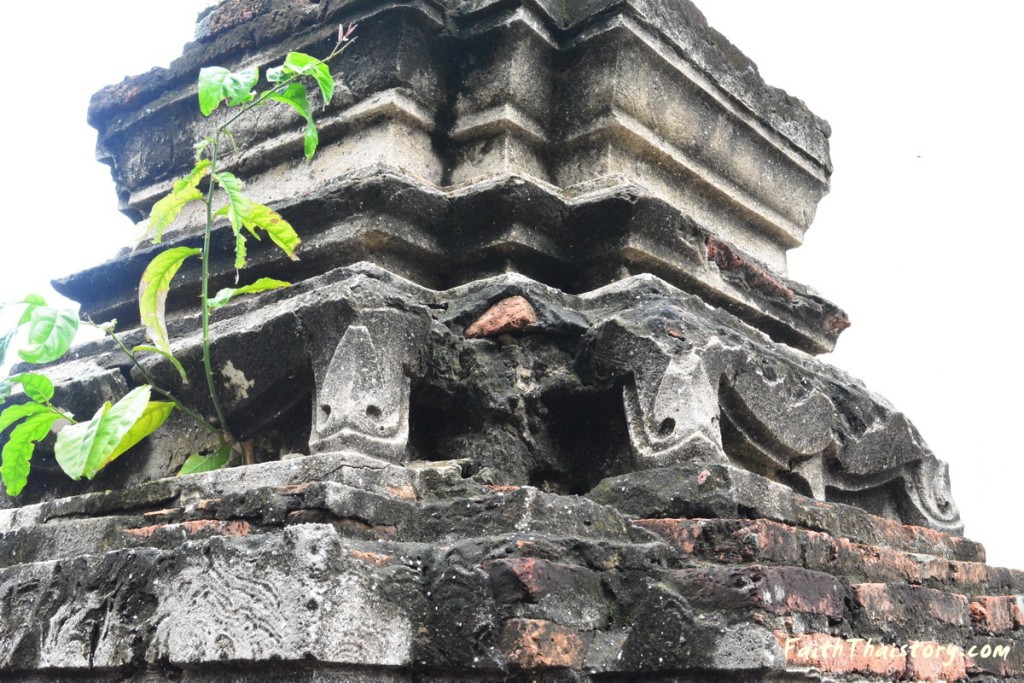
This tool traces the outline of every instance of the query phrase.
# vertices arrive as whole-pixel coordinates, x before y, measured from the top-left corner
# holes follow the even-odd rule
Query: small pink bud
[[[702,485],[709,478],[711,473],[705,469],[700,472],[697,479],[698,486]]]

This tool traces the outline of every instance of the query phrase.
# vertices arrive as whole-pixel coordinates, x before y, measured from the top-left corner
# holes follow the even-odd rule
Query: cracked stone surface
[[[241,149],[223,159],[256,199],[283,213],[303,237],[298,263],[254,242],[246,275],[286,278],[293,286],[233,301],[214,316],[212,362],[227,421],[253,463],[185,477],[174,476],[189,454],[211,450],[211,436],[179,415],[88,482],[70,482],[54,463],[52,434],[37,447],[27,488],[17,500],[0,494],[0,681],[162,683],[510,681],[736,683],[1024,680],[1024,572],[985,565],[984,547],[964,537],[947,470],[903,414],[847,374],[817,359],[849,324],[841,309],[786,276],[786,251],[799,245],[829,184],[828,126],[796,99],[763,83],[754,65],[710,27],[689,0],[397,0],[385,4],[338,0],[224,0],[201,14],[194,39],[176,62],[97,92],[88,111],[125,213],[138,220],[190,165],[200,125],[193,84],[201,65],[267,66],[291,48],[322,55],[341,22],[358,22],[360,37],[337,65],[338,97],[319,113],[322,146],[311,164],[298,159],[294,118],[271,108],[232,129]],[[57,406],[86,415],[144,381],[112,342],[86,343],[49,368]],[[156,248],[129,253],[55,283],[95,320],[117,318],[126,345],[143,344],[136,303],[137,281]],[[197,267],[185,265],[167,302],[173,352],[191,378],[203,375]],[[207,416],[214,410],[198,381],[186,386],[166,359],[145,358],[146,373]],[[212,287],[233,286],[232,231],[220,225],[213,232]],[[187,209],[160,248],[198,244],[201,215]],[[855,646],[869,641],[889,646],[869,655]]]

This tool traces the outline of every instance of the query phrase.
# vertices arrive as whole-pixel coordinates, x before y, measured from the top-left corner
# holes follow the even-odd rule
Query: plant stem
[[[215,410],[219,428],[219,435],[223,444],[234,444],[235,440],[230,433],[215,382],[211,360],[209,325],[210,318],[209,297],[209,271],[211,239],[213,226],[213,199],[216,186],[216,178],[220,138],[222,134],[229,134],[229,126],[251,110],[267,101],[272,94],[302,77],[304,74],[295,74],[262,94],[216,128],[211,139],[209,178],[210,182],[205,201],[206,205],[206,222],[204,232],[204,242],[201,255],[202,263],[201,288],[203,364],[210,396]],[[326,64],[344,51],[353,40],[337,44],[331,54],[320,63]],[[205,425],[209,426],[208,422],[204,420]]]
[[[206,222],[204,232],[204,243],[201,256],[202,262],[201,296],[202,318],[202,340],[204,369],[210,395],[216,414],[222,442],[233,443],[220,401],[212,369],[209,327],[210,316],[209,299],[209,269],[213,215],[213,200],[216,183],[214,179],[216,177],[220,134],[219,127],[213,138],[211,154],[211,163],[209,171],[210,180],[206,198]]]
[[[50,412],[58,415],[62,418],[68,421],[73,424],[77,424],[79,422],[73,417],[62,410],[53,405],[50,401],[46,401],[44,405]]]
[[[87,324],[108,334],[132,362],[139,371],[145,381],[150,387],[173,403],[178,410],[187,415],[203,428],[223,439],[221,432],[207,420],[196,412],[188,407],[170,392],[156,385],[152,377],[136,357],[133,351],[129,349],[111,328],[102,327],[86,319]]]

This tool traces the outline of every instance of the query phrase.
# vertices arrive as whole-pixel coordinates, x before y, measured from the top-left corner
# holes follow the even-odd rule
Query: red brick
[[[933,682],[938,681],[956,681],[966,678],[966,660],[963,650],[958,646],[950,644],[943,645],[938,643],[926,641],[915,641],[909,644],[907,662],[907,676],[908,680]]]
[[[925,619],[934,619],[943,623],[961,626],[969,624],[967,598],[963,595],[947,593],[925,587],[896,584],[862,583],[851,586],[856,601],[862,608],[866,616],[872,623],[881,624],[892,621],[903,622]]]
[[[250,528],[250,523],[243,521],[237,521],[223,522],[215,520],[191,520],[180,523],[180,526],[185,532],[187,536],[192,537],[206,531],[216,534],[222,533],[231,536],[243,536],[248,535]]]
[[[411,484],[405,484],[399,487],[393,486],[388,486],[387,491],[393,496],[405,501],[415,501],[417,498],[415,490]]]
[[[722,270],[734,270],[742,273],[747,284],[752,289],[763,291],[770,296],[782,298],[792,302],[796,295],[793,291],[780,280],[773,276],[771,272],[744,257],[727,243],[713,236],[707,236],[706,242],[707,261],[712,262]],[[848,321],[841,325],[837,315],[835,324],[841,329],[850,326]]]
[[[970,540],[922,527],[903,524],[897,521],[871,515],[874,531],[880,536],[879,540],[884,541],[884,545],[909,552],[925,553],[950,559],[978,562],[985,562],[985,552],[983,546]]]
[[[183,508],[171,508],[152,511],[144,512],[143,517],[150,521],[156,520],[165,521],[172,521],[179,518],[183,512]]]
[[[232,520],[225,523],[224,528],[225,535],[237,537],[250,535],[251,525],[247,522],[243,520]]]
[[[514,485],[501,485],[485,484],[484,487],[485,488],[492,493],[500,494],[517,492],[523,488],[522,486]]]
[[[371,564],[377,566],[385,566],[396,563],[396,558],[393,556],[367,551],[353,550],[349,550],[349,555],[354,558],[367,564]]]
[[[528,300],[522,296],[514,296],[502,300],[492,306],[465,330],[465,337],[480,337],[495,336],[514,331],[521,331],[536,326],[538,321],[536,312]]]
[[[970,606],[970,614],[977,627],[986,632],[994,634],[1011,631],[1015,624],[1015,612],[1018,608],[1016,596],[983,596],[977,598]]]
[[[842,567],[844,574],[853,574],[867,578],[873,581],[898,581],[913,582],[920,580],[920,570],[917,562],[913,560],[904,552],[881,546],[870,546],[851,542],[847,539],[839,538],[836,542],[839,557],[838,564]]]
[[[952,560],[940,558],[933,558],[922,561],[919,565],[919,574],[922,581],[931,581],[936,583],[969,586],[981,586],[987,584],[990,579],[990,568],[983,563]]]
[[[278,486],[275,490],[278,493],[284,495],[298,495],[303,493],[310,489],[313,485],[310,481],[305,483]]]
[[[898,647],[859,639],[846,640],[820,633],[791,636],[783,632],[777,632],[776,636],[785,654],[787,665],[798,667],[814,667],[823,672],[836,674],[853,673],[885,676],[893,679],[902,677],[907,665],[907,658]]]
[[[919,527],[908,527],[886,520],[871,518],[873,526],[866,530],[868,534],[892,541],[897,547],[868,544],[767,520],[703,519],[645,519],[634,521],[636,525],[661,536],[682,555],[730,564],[752,562],[775,565],[800,566],[810,570],[828,572],[855,582],[874,583],[925,583],[939,587],[950,585],[962,587],[958,592],[981,592],[989,584],[1011,591],[1019,583],[1016,573],[990,568],[979,562],[926,556],[929,551],[941,555],[976,554],[976,543]]]
[[[738,553],[745,559],[794,566],[804,566],[805,548],[812,555],[833,557],[834,549],[828,536],[765,520],[756,520],[742,523],[739,528],[731,532],[730,540],[735,543]],[[821,569],[817,565],[810,569]]]
[[[560,668],[578,669],[582,667],[590,635],[544,620],[530,619],[512,619],[505,622],[499,641],[499,647],[510,664],[521,669]]]
[[[677,552],[684,555],[693,554],[697,539],[701,536],[702,520],[675,519],[642,519],[632,522],[637,526],[644,528],[661,537],[674,547]]]
[[[496,599],[503,602],[537,602],[549,594],[575,595],[581,598],[586,595],[600,595],[600,582],[596,573],[583,567],[531,558],[509,558],[486,563],[485,567],[488,572],[491,589]]]
[[[710,609],[760,609],[777,615],[802,614],[820,614],[834,620],[842,620],[844,613],[844,602],[848,592],[832,575],[795,567],[767,567],[752,565],[740,567],[677,570],[671,573],[673,582],[693,604]]]
[[[681,554],[694,555],[724,563],[753,562],[799,567],[832,573],[857,580],[880,582],[915,582],[920,580],[919,561],[898,550],[886,547],[865,545],[842,538],[835,538],[825,533],[803,529],[767,520],[734,520],[646,519],[634,523],[661,536]]]
[[[166,538],[165,533],[178,533],[190,538],[206,532],[211,535],[245,536],[249,534],[251,530],[250,524],[246,521],[236,520],[226,522],[215,520],[204,519],[186,521],[175,524],[161,524],[138,528],[125,529],[124,533],[140,538],[148,539],[157,533]]]
[[[160,524],[158,525],[153,525],[145,527],[124,529],[123,532],[132,536],[140,538],[150,538],[155,532],[168,526],[167,524]]]
[[[328,523],[330,520],[330,516],[325,510],[304,508],[288,512],[286,520],[287,524]]]
[[[201,531],[209,529],[213,529],[220,530],[221,523],[215,519],[192,519],[188,521],[181,522],[181,528],[184,529],[187,536],[195,536]]]

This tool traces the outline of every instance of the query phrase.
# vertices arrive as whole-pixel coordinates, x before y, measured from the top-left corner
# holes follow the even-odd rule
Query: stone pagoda
[[[905,416],[850,376],[816,359],[849,324],[842,310],[786,275],[786,252],[800,243],[830,182],[829,127],[800,101],[763,83],[755,66],[711,27],[689,0],[225,0],[200,16],[195,37],[179,60],[97,93],[89,110],[101,160],[111,167],[122,211],[140,221],[193,162],[193,143],[207,124],[195,103],[200,66],[273,66],[290,50],[326,55],[341,24],[358,23],[357,39],[335,68],[340,93],[319,113],[321,148],[307,163],[294,115],[272,110],[232,127],[240,148],[223,159],[256,199],[280,212],[303,237],[296,263],[267,243],[252,243],[246,276],[288,279],[294,286],[237,301],[217,312],[212,356],[228,422],[247,446],[250,462],[207,473],[175,477],[185,458],[211,446],[204,432],[180,416],[87,483],[67,480],[42,442],[23,495],[0,500],[0,680],[165,682],[490,681],[1024,681],[1024,572],[988,567],[982,546],[964,538],[947,471]],[[158,249],[201,243],[203,215],[185,212],[160,247],[140,249],[54,283],[94,321],[116,318],[128,344],[143,344],[136,298],[141,273]],[[84,416],[143,382],[112,341],[85,344],[46,371],[57,383],[56,404]],[[185,267],[166,305],[175,354],[191,377],[203,376],[197,269]],[[233,236],[226,222],[214,230],[213,286],[234,284]],[[209,413],[209,400],[156,355],[147,373]]]

